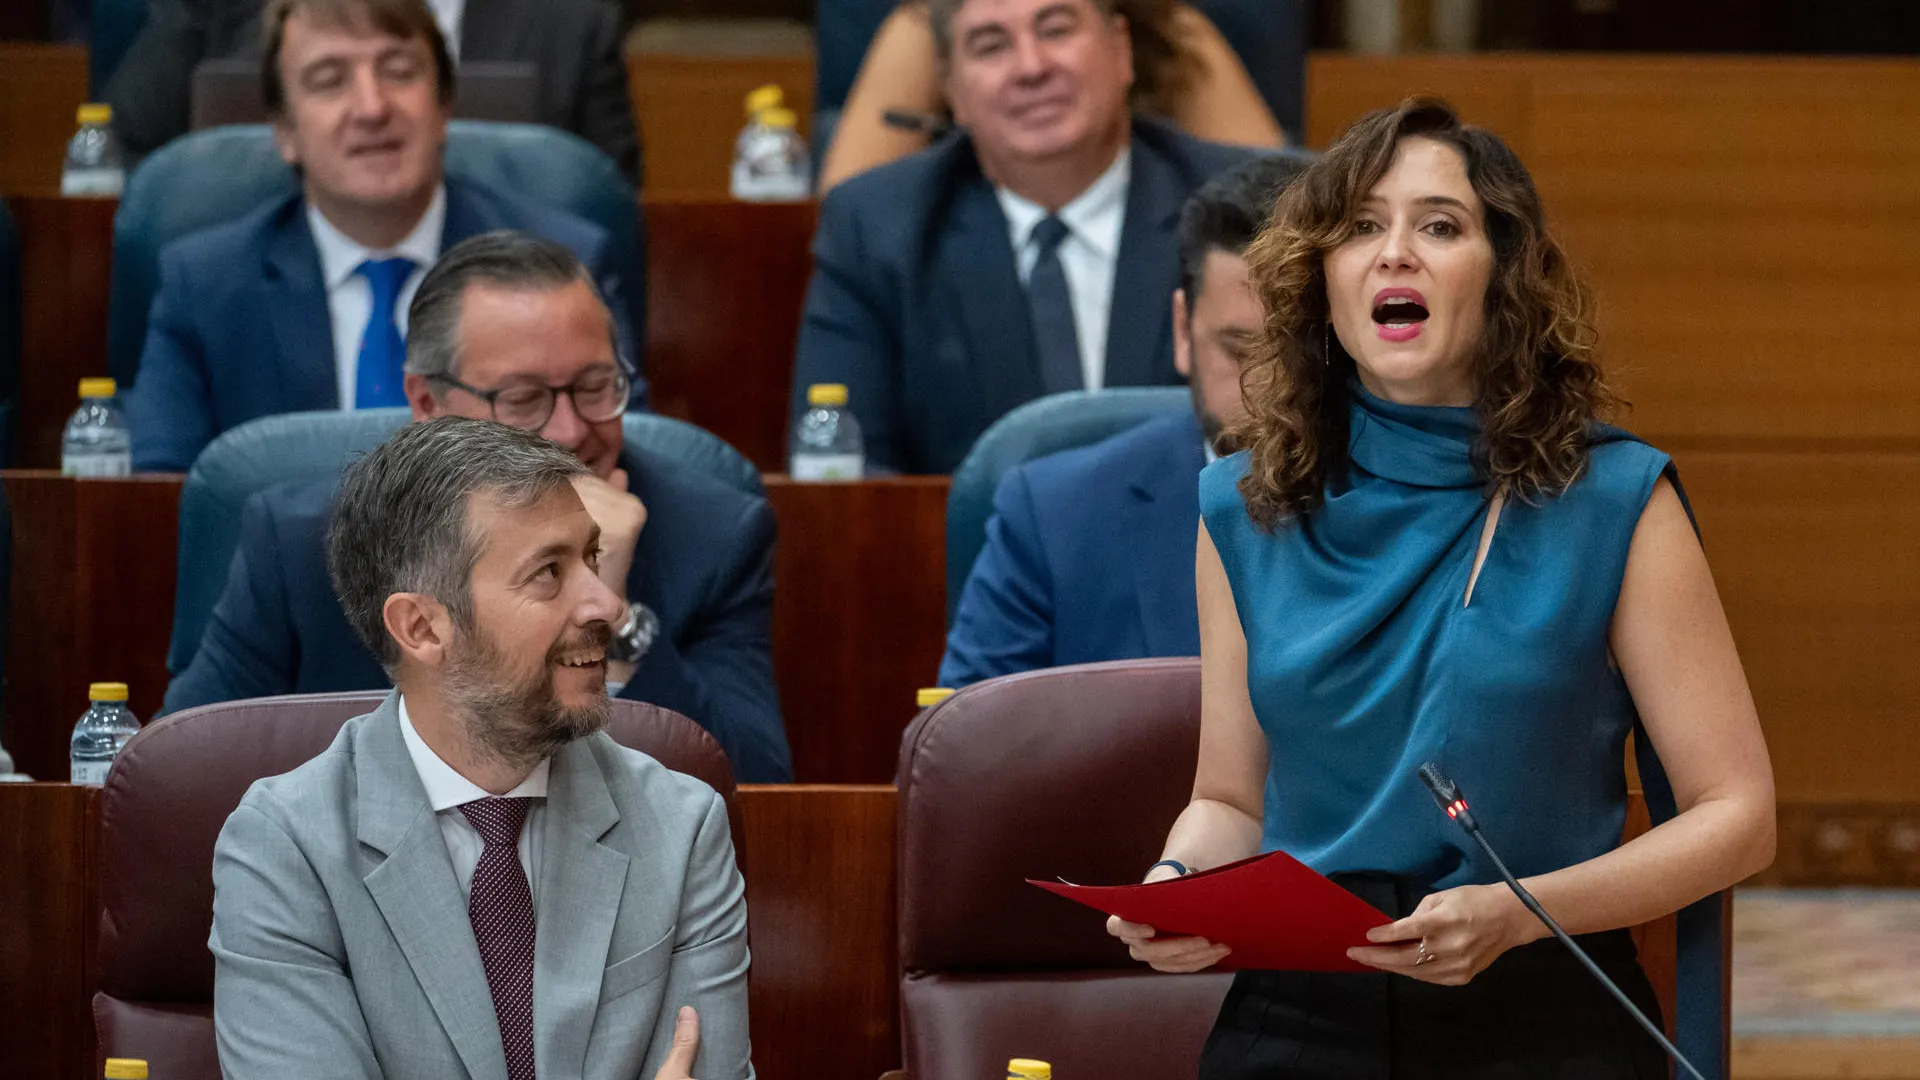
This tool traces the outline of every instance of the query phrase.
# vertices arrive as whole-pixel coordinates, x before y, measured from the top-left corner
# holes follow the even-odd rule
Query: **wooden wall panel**
[[[79,46],[21,42],[0,42],[0,195],[28,193],[58,194],[66,144],[76,130],[76,109],[86,101],[88,89],[87,51]]]
[[[744,820],[751,951],[750,1006],[755,1065],[764,1080],[809,1080],[831,1077],[868,1080],[899,1064],[894,878],[896,790],[890,785],[829,787],[745,785],[739,795]]]
[[[0,784],[0,1019],[2,1073],[13,1080],[75,1080],[94,1075],[94,1031],[89,1002],[97,977],[94,958],[98,924],[98,875],[94,866],[98,789],[58,784]]]
[[[734,142],[745,122],[745,94],[766,83],[783,87],[787,106],[795,111],[803,138],[810,130],[814,91],[814,58],[810,29],[803,24],[772,20],[665,20],[636,27],[626,43],[629,87],[643,142],[644,189],[649,198],[727,198]]]
[[[1681,448],[1674,455],[1698,515],[1708,553],[1769,741],[1778,789],[1783,801],[1875,800],[1920,802],[1920,726],[1915,723],[1920,697],[1920,451],[1756,451]]]
[[[1417,89],[1438,92],[1512,142],[1536,178],[1557,233],[1595,287],[1601,306],[1602,352],[1636,406],[1628,424],[1647,437],[1920,439],[1920,373],[1895,316],[1920,286],[1920,263],[1911,250],[1920,213],[1920,124],[1920,62],[1694,57],[1491,56],[1382,59],[1315,55],[1309,75],[1309,137],[1322,146],[1359,114]]]

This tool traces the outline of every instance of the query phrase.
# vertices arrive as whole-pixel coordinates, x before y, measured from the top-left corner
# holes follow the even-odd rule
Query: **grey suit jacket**
[[[390,695],[374,713],[349,721],[326,752],[290,773],[255,782],[222,829],[214,855],[215,1025],[222,1071],[233,1080],[349,1078],[506,1080],[506,1067],[490,992],[446,846],[399,731],[397,695]],[[534,1002],[536,1070],[542,1080],[650,1080],[669,1052],[677,1007],[692,1004],[701,1014],[700,1047],[693,1074],[707,1080],[750,1078],[745,903],[722,798],[711,789],[599,734],[564,747],[553,757],[539,874]]]

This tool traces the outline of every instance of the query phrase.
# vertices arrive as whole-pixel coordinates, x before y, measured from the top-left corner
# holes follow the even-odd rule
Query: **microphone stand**
[[[1703,1076],[1667,1037],[1619,987],[1551,917],[1510,871],[1481,832],[1459,789],[1435,762],[1421,765],[1417,773],[1440,807],[1475,840],[1508,886],[1532,914],[1540,920],[1580,963],[1661,1046],[1671,1058],[1695,1080],[1704,1080]]]

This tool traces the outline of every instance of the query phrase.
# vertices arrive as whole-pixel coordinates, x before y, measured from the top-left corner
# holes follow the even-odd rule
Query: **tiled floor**
[[[1742,889],[1735,898],[1733,985],[1734,1073],[1736,1080],[1832,1077],[1884,1080],[1920,1079],[1920,891],[1856,889],[1826,890]]]

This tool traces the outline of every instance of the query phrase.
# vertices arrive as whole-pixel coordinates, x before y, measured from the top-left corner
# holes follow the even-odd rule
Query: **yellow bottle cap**
[[[758,117],[761,123],[766,126],[774,128],[795,129],[797,125],[797,118],[795,113],[790,109],[783,107],[772,107],[759,112]]]
[[[108,377],[90,377],[79,380],[78,388],[79,396],[83,398],[104,397],[113,397],[117,391],[117,384],[115,379]]]
[[[1011,1059],[1008,1065],[1007,1080],[1051,1080],[1051,1066],[1047,1062],[1030,1059]]]
[[[89,685],[89,700],[97,702],[126,702],[129,696],[128,685],[123,682],[96,682]]]
[[[950,688],[921,688],[916,691],[916,700],[918,708],[928,708],[952,696],[956,691]]]
[[[82,125],[98,125],[110,123],[112,116],[112,110],[110,105],[103,103],[89,103],[79,106],[77,112],[77,122]]]
[[[745,112],[750,117],[769,109],[781,106],[784,102],[784,94],[780,85],[768,84],[759,87],[749,93],[745,100]]]
[[[147,1080],[149,1074],[148,1063],[143,1059],[110,1058],[105,1061],[104,1077],[108,1080]]]
[[[848,400],[848,388],[843,384],[813,384],[808,387],[807,400],[809,405],[815,407],[844,407]]]

